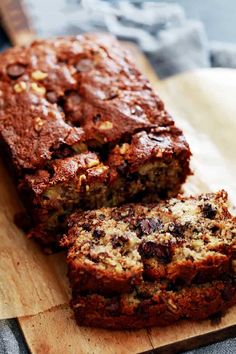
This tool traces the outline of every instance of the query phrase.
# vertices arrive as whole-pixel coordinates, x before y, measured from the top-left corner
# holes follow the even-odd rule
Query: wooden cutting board
[[[193,154],[192,165],[196,176],[190,178],[185,188],[187,192],[196,193],[212,189],[216,190],[223,187],[228,190],[232,201],[236,203],[236,182],[234,177],[236,173],[236,71],[223,69],[210,69],[200,70],[179,75],[163,81],[158,80],[154,72],[145,58],[133,48],[136,60],[141,69],[149,78],[154,86],[164,99],[168,110],[172,112],[178,125],[182,127],[190,143]],[[19,318],[19,322],[31,352],[35,354],[93,354],[113,354],[138,353],[148,351],[162,353],[175,353],[218,341],[228,337],[236,336],[236,307],[232,308],[217,324],[209,321],[196,322],[184,321],[166,328],[158,328],[136,331],[110,331],[78,327],[74,322],[72,313],[66,303],[34,316]]]

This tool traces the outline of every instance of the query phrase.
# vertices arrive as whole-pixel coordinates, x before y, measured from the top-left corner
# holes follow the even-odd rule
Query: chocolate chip
[[[82,226],[82,228],[86,231],[91,231],[91,225],[87,223],[84,223]]]
[[[204,217],[210,219],[214,219],[216,215],[217,211],[216,208],[214,208],[211,204],[207,203],[202,207],[202,212]]]
[[[103,214],[99,214],[98,216],[99,220],[104,220],[105,219],[105,215]]]
[[[139,249],[138,250],[140,254],[144,259],[155,258],[161,263],[166,264],[170,262],[172,258],[172,250],[169,245],[165,244],[158,244],[152,241],[144,241],[139,245]]]
[[[56,92],[52,91],[48,91],[46,94],[46,98],[50,103],[54,103],[53,104],[57,102],[58,98]]]
[[[186,228],[185,225],[182,225],[178,223],[170,223],[168,227],[169,231],[172,235],[176,237],[183,238],[184,236],[184,232]]]
[[[194,261],[194,257],[190,255],[189,254],[186,258],[186,260],[189,260],[193,262]]]
[[[105,231],[103,230],[97,229],[96,228],[93,232],[92,236],[96,239],[100,239],[100,238],[105,236]]]
[[[114,236],[113,236],[111,241],[112,243],[113,248],[116,248],[124,246],[124,244],[128,242],[128,237],[125,235],[116,235]]]
[[[18,64],[18,63],[16,64],[12,64],[8,65],[7,70],[7,74],[13,79],[15,79],[19,77],[24,74],[25,70],[25,68],[22,64]]]
[[[101,119],[101,114],[96,114],[93,118],[93,122],[96,123],[100,121]]]
[[[148,235],[154,232],[163,228],[163,226],[162,222],[158,219],[150,218],[146,218],[148,219],[143,219],[138,221],[137,226],[137,231],[139,236]]]
[[[211,227],[212,234],[213,233],[215,233],[220,230],[220,227],[217,225],[215,225]]]

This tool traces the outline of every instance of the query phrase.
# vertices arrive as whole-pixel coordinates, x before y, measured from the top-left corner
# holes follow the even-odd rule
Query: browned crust
[[[236,288],[234,283],[230,281],[221,282],[216,280],[215,282],[207,284],[200,288],[196,287],[184,288],[178,292],[164,291],[156,297],[155,296],[151,299],[140,300],[138,305],[135,304],[125,305],[122,297],[112,298],[105,298],[95,294],[82,297],[82,296],[75,298],[71,304],[75,314],[75,318],[78,324],[84,326],[88,326],[101,327],[111,329],[135,329],[153,326],[165,326],[170,325],[180,319],[203,320],[214,314],[224,311],[236,303]]]
[[[43,194],[46,189],[61,183],[66,189],[71,181],[77,177],[71,173],[73,169],[73,160],[78,160],[79,155],[85,153],[89,154],[95,150],[101,166],[106,168],[106,176],[100,173],[89,177],[88,188],[99,182],[110,191],[121,178],[124,191],[113,205],[117,205],[133,197],[128,187],[128,176],[136,173],[140,166],[145,162],[160,160],[175,160],[180,167],[177,177],[171,183],[167,180],[162,192],[166,196],[176,195],[190,171],[189,166],[190,150],[181,130],[175,127],[174,121],[166,111],[163,103],[154,92],[146,78],[138,71],[128,54],[112,36],[104,34],[85,34],[80,36],[35,41],[28,47],[17,47],[9,49],[0,55],[0,140],[8,154],[8,159],[13,167],[19,183],[19,189],[28,212],[32,218],[34,229],[30,236],[38,235],[44,244],[50,243],[54,233],[58,239],[58,227],[62,228],[59,222],[56,228],[48,227],[50,215],[62,206],[69,209],[84,205],[88,209],[89,201],[78,193],[78,197],[82,199],[81,203],[76,203],[72,207],[64,201],[55,205],[55,199],[50,205],[46,203]],[[160,190],[146,186],[136,190],[133,194],[144,193],[160,194]],[[119,148],[126,142],[131,143],[128,152],[121,156]],[[97,201],[92,207],[97,208],[110,203],[106,195],[99,206]],[[67,159],[71,159],[69,164]]]

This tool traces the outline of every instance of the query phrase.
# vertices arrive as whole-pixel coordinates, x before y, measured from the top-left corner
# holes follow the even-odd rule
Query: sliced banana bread
[[[200,195],[196,197],[185,198],[180,196],[158,204],[129,204],[116,208],[103,208],[99,210],[75,213],[70,217],[68,234],[62,241],[63,246],[69,247],[67,260],[69,268],[69,277],[73,291],[84,292],[97,292],[103,294],[111,294],[132,291],[134,285],[141,283],[143,279],[159,280],[166,279],[177,284],[201,283],[218,278],[224,273],[233,272],[232,268],[233,250],[236,237],[236,222],[227,209],[227,195],[225,191]]]
[[[172,288],[166,283],[152,283],[146,282],[136,287],[131,294],[121,294],[120,296],[106,297],[98,294],[82,295],[74,295],[71,305],[74,311],[76,320],[79,325],[102,327],[112,329],[134,329],[158,325],[161,326],[172,325],[176,320],[183,319],[201,320],[215,314],[219,315],[220,313],[236,303],[236,285],[234,279],[230,279],[223,281],[216,281],[199,285],[194,285],[183,288]]]
[[[45,244],[58,243],[64,226],[64,220],[68,213],[77,208],[94,208],[118,204],[152,194],[158,197],[175,196],[179,191],[182,184],[190,173],[189,164],[190,150],[181,130],[177,128],[171,116],[167,113],[163,103],[152,89],[148,81],[139,71],[125,49],[109,34],[91,34],[37,41],[26,47],[16,47],[8,49],[0,55],[0,142],[8,165],[12,166],[15,178],[28,213],[31,218],[33,230],[30,235],[39,239]],[[95,160],[82,170],[79,165],[85,154],[95,154]]]
[[[128,200],[140,199],[149,193],[158,199],[177,194],[185,178],[185,172],[188,167],[188,149],[184,147],[181,131],[174,127],[155,129],[148,133],[140,132],[134,135],[129,143],[118,145],[110,151],[105,162],[98,153],[85,151],[70,157],[53,160],[45,169],[39,170],[33,174],[27,174],[18,186],[27,209],[32,216],[33,222],[36,226],[29,235],[41,240],[45,245],[50,242],[57,241],[56,234],[59,239],[65,227],[65,219],[75,208],[86,209],[94,209],[106,206],[117,206]]]

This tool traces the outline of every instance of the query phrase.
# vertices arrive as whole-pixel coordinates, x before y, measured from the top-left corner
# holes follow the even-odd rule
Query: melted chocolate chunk
[[[174,236],[179,238],[183,238],[184,236],[184,232],[186,228],[186,226],[184,225],[182,225],[178,223],[170,223],[168,228],[170,233]]]
[[[113,248],[123,247],[125,243],[129,242],[128,241],[128,237],[126,235],[122,235],[120,236],[116,235],[112,237],[112,242],[111,240]]]
[[[99,220],[104,220],[105,219],[105,215],[103,214],[99,214],[98,216]]]
[[[212,234],[213,233],[215,233],[220,230],[220,227],[217,225],[215,225],[211,227]]]
[[[96,229],[93,231],[92,237],[93,235],[93,238],[97,239],[101,239],[100,238],[105,236],[105,232],[104,230]]]
[[[202,212],[204,217],[210,219],[214,219],[216,215],[217,211],[211,204],[207,203],[202,207]]]
[[[166,264],[170,262],[172,258],[172,250],[170,246],[166,244],[158,244],[154,242],[150,241],[145,241],[140,244],[140,245],[138,250],[142,258],[147,259],[151,258],[155,258],[161,263]]]
[[[148,219],[143,219],[138,221],[137,226],[137,230],[138,236],[148,235],[154,232],[163,228],[163,226],[162,222],[158,219],[150,218],[146,218]]]
[[[13,79],[15,79],[23,75],[25,71],[25,67],[21,64],[10,64],[9,66],[8,64],[7,70],[7,74]]]
[[[87,223],[84,223],[82,226],[82,228],[86,231],[91,231],[91,225]]]
[[[100,122],[101,118],[101,114],[96,114],[93,118],[93,122],[96,123]]]

